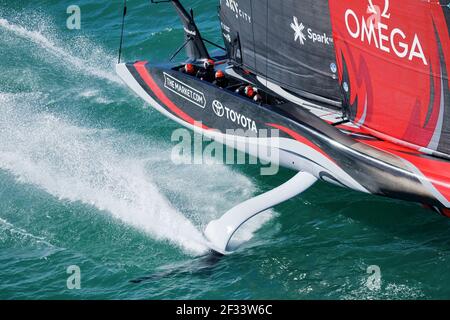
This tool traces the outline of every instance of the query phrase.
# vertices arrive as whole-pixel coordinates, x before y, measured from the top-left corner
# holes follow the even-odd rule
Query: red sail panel
[[[345,110],[350,119],[384,138],[389,136],[393,141],[402,142],[432,153],[450,154],[450,101],[448,76],[450,72],[449,8],[434,0],[425,1],[421,0],[330,0],[329,4],[339,73],[339,79],[345,98]]]

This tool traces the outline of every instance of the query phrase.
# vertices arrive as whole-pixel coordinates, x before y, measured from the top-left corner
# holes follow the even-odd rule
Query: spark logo
[[[293,23],[291,23],[291,27],[294,31],[295,33],[295,37],[294,39],[295,43],[298,39],[300,43],[300,44],[304,45],[305,41],[306,41],[306,37],[303,32],[303,31],[305,28],[305,26],[301,23],[298,22],[298,19],[295,15],[293,18]]]
[[[314,43],[318,43],[322,44],[329,45],[333,43],[333,39],[325,33],[320,33],[316,32],[311,28],[307,28],[303,23],[299,23],[298,19],[295,15],[293,18],[293,22],[291,23],[291,27],[294,31],[294,40],[295,42],[299,41],[301,45],[305,45],[307,38]]]

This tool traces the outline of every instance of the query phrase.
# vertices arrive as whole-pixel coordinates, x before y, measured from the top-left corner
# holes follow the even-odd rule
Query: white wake
[[[149,233],[157,239],[167,239],[192,252],[201,252],[205,250],[201,233],[195,228],[191,222],[171,206],[164,196],[160,194],[145,171],[145,161],[130,157],[115,151],[115,141],[110,130],[106,131],[79,128],[50,114],[38,112],[21,107],[43,98],[36,94],[0,94],[0,167],[13,173],[20,182],[36,185],[50,194],[63,200],[80,201],[111,213],[114,217]]]
[[[33,185],[64,201],[78,201],[92,206],[111,214],[114,218],[142,230],[158,240],[169,241],[190,253],[199,254],[205,252],[207,248],[201,231],[209,220],[216,218],[237,202],[253,195],[256,188],[249,179],[225,166],[202,167],[198,166],[174,167],[170,160],[170,145],[157,146],[144,142],[137,145],[133,142],[136,137],[110,129],[90,129],[47,111],[50,100],[53,108],[58,109],[54,102],[72,104],[71,97],[67,99],[55,97],[55,92],[45,94],[47,88],[36,86],[31,93],[0,93],[0,169],[7,170],[21,182]],[[114,59],[100,48],[86,40],[78,40],[78,46],[64,43],[45,32],[28,28],[0,18],[0,32],[5,31],[11,35],[9,39],[13,48],[21,45],[16,38],[29,43],[39,51],[38,57],[55,68],[54,72],[76,69],[80,74],[91,76],[93,81],[83,82],[74,82],[75,90],[81,98],[103,97],[103,90],[98,81],[104,86],[106,81],[121,90],[124,96],[129,94],[113,71]],[[255,219],[239,233],[239,238],[248,239],[271,215],[267,214]],[[43,75],[33,73],[34,78],[39,79]],[[138,140],[150,139],[140,136]]]
[[[98,47],[89,42],[86,38],[80,38],[68,43],[63,43],[63,41],[44,34],[43,31],[31,30],[23,26],[11,23],[6,19],[0,17],[0,29],[11,33],[15,36],[23,38],[37,46],[53,57],[53,62],[58,62],[64,64],[69,68],[74,68],[97,78],[103,79],[118,84],[123,84],[118,76],[113,72],[114,60],[102,50]],[[85,59],[78,57],[82,52]]]

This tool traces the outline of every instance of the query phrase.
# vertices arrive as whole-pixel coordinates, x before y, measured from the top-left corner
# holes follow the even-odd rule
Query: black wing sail
[[[223,37],[230,57],[237,63],[242,64],[245,68],[294,93],[305,96],[327,98],[339,104],[342,96],[337,80],[335,54],[329,10],[328,1],[306,0],[221,0],[220,13]]]

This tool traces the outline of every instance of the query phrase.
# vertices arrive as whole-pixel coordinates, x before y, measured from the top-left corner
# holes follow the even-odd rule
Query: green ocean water
[[[418,299],[449,299],[450,221],[413,204],[365,195],[319,182],[304,194],[253,220],[238,237],[251,240],[234,254],[212,262],[205,257],[206,249],[202,232],[207,223],[241,201],[279,185],[294,173],[284,170],[272,177],[259,176],[259,167],[236,165],[174,165],[170,159],[172,147],[171,134],[178,126],[146,105],[123,85],[114,72],[119,41],[122,1],[65,0],[39,1],[0,0],[0,299]],[[125,33],[124,60],[164,61],[182,43],[183,31],[171,5],[151,5],[145,0],[130,0]],[[186,1],[186,5],[193,8],[200,28],[206,38],[221,42],[217,12],[218,1]],[[66,26],[68,5],[78,5],[81,10],[81,30],[69,30]],[[67,286],[67,268],[74,265],[81,269],[81,288],[70,290]],[[382,282],[374,286],[367,270],[370,266],[379,266]],[[147,278],[138,284],[129,281],[143,277]]]

